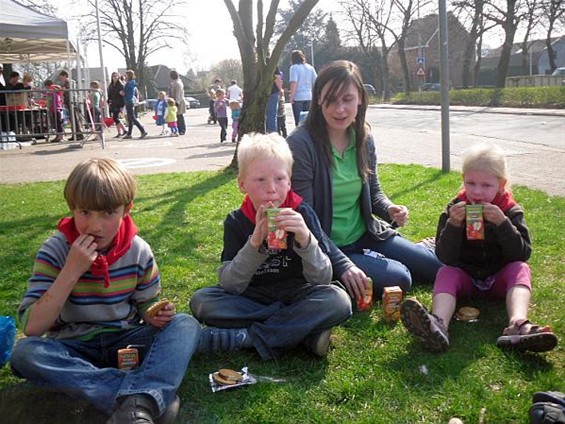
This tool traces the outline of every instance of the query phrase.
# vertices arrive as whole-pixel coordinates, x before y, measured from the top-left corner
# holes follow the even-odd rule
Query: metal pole
[[[450,83],[448,57],[448,34],[447,15],[446,0],[439,0],[439,25],[440,47],[440,81],[441,103],[441,116],[442,138],[442,172],[450,172],[450,149],[449,126],[449,87]]]
[[[315,39],[311,38],[311,64],[314,68],[315,65],[314,60],[314,40]]]
[[[102,50],[103,48],[102,44],[101,31],[99,12],[98,0],[95,0],[96,13],[97,29],[98,41],[100,64],[102,74],[102,78],[101,85],[102,89],[101,98],[106,100],[103,103],[103,116],[108,116],[109,114],[107,96],[107,90],[106,86],[107,78],[104,63]]]

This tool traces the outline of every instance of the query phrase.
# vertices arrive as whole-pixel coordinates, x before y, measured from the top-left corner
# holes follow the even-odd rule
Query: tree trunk
[[[264,21],[263,10],[263,0],[257,0],[257,10],[253,10],[254,0],[239,0],[239,11],[235,7],[233,0],[224,0],[233,23],[234,33],[238,43],[243,69],[243,84],[244,96],[243,107],[240,115],[238,136],[240,140],[243,135],[252,132],[264,133],[265,129],[265,113],[267,101],[271,91],[275,71],[277,67],[286,44],[290,38],[300,27],[319,0],[304,0],[295,12],[287,26],[276,42],[271,53],[272,37],[279,0],[272,0]],[[235,152],[230,167],[237,167],[237,145]],[[254,16],[257,22],[254,29]]]

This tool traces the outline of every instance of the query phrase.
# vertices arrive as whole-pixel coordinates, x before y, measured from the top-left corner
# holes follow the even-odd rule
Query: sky
[[[240,59],[239,50],[233,32],[233,24],[223,0],[187,0],[188,6],[178,7],[178,13],[186,23],[190,36],[190,55],[181,48],[174,50],[166,50],[161,53],[157,52],[149,58],[149,65],[163,64],[184,74],[189,68],[197,71],[210,69],[213,65],[225,59]],[[59,17],[68,21],[71,34],[71,38],[78,33],[78,24],[69,11],[68,0],[53,0],[49,2],[59,7]],[[124,58],[111,47],[102,46],[104,66],[110,70],[124,66]],[[100,67],[99,43],[91,43],[86,50],[86,54],[89,67]],[[320,0],[317,7],[321,7],[326,11],[332,11],[338,8],[338,0]],[[79,6],[80,0],[74,2]]]
[[[215,64],[225,59],[240,59],[239,50],[233,33],[233,24],[223,0],[186,0],[187,6],[178,6],[176,11],[186,24],[190,35],[189,54],[181,46],[174,50],[165,50],[156,53],[149,58],[149,65],[163,64],[184,74],[190,69],[196,71],[207,70]],[[69,8],[69,0],[50,0],[50,3],[59,8],[59,17],[68,20],[71,37],[76,36],[78,29],[78,21],[72,17],[73,10],[80,9],[81,0],[73,0],[72,6]],[[114,48],[103,44],[102,48],[104,65],[109,71],[126,66],[122,57]],[[86,50],[87,64],[90,68],[101,66],[98,43],[91,43]],[[339,10],[339,0],[320,0],[317,6],[326,12],[334,12]],[[334,13],[334,19],[339,20],[339,14]],[[281,4],[285,5],[285,0],[281,0]],[[269,1],[265,1],[265,5],[271,4]],[[496,45],[497,40],[490,44]]]

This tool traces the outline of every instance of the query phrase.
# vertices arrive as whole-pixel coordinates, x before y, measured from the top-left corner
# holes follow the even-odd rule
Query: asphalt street
[[[43,181],[64,180],[77,163],[88,157],[110,157],[122,162],[136,174],[145,174],[210,170],[220,170],[231,163],[236,146],[230,142],[219,143],[220,126],[207,124],[207,108],[187,110],[187,134],[176,138],[157,135],[161,132],[148,113],[142,119],[150,136],[142,140],[137,138],[140,134],[134,128],[133,139],[125,140],[114,138],[115,128],[106,129],[106,148],[96,141],[88,141],[81,147],[69,142],[59,143],[45,143],[40,140],[35,146],[24,142],[23,149],[13,148],[0,151],[0,184],[10,184]],[[565,196],[565,110],[551,110],[451,107],[450,112],[449,162],[451,171],[460,169],[461,152],[475,142],[489,142],[499,145],[507,152],[513,183],[543,190],[549,194]],[[367,118],[377,141],[379,163],[419,164],[437,168],[442,168],[442,150],[441,115],[438,107],[418,107],[371,105],[367,113]],[[287,104],[287,126],[289,131],[293,129],[292,115]]]

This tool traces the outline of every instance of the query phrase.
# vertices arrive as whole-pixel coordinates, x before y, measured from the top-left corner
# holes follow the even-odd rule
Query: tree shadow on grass
[[[33,424],[72,423],[103,424],[109,418],[84,401],[76,400],[67,395],[46,390],[27,383],[21,383],[0,390],[0,421],[4,423]]]

